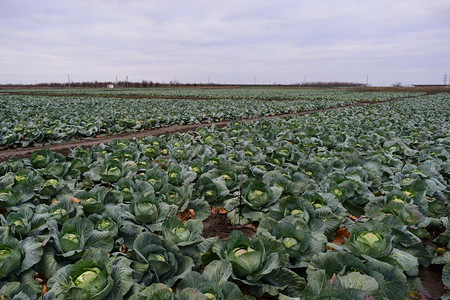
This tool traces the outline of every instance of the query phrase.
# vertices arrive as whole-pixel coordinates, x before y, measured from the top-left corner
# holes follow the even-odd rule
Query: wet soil
[[[437,300],[442,298],[440,297],[446,293],[446,291],[442,281],[442,271],[443,265],[432,265],[426,268],[419,268],[419,277],[422,281],[425,290],[431,294],[431,300]]]
[[[250,238],[254,236],[256,232],[255,233],[255,228],[239,225],[235,225],[230,222],[225,214],[211,214],[203,223],[204,228],[202,235],[205,238],[213,237],[217,237],[221,240],[226,241],[231,233],[236,230],[242,231],[246,236]]]
[[[427,268],[419,267],[419,276],[423,284],[425,290],[430,293],[430,299],[441,299],[441,296],[447,292],[444,285],[442,281],[442,273],[443,265],[431,265]],[[432,247],[437,249],[443,246],[439,245],[432,241],[437,237],[445,230],[442,226],[438,228],[430,228],[426,230],[431,234],[431,239],[422,239],[423,245],[427,247]]]

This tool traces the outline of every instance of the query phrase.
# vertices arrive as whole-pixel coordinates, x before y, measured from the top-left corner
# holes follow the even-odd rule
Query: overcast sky
[[[297,83],[319,81],[367,82],[372,85],[390,85],[397,82],[404,84],[418,83],[443,84],[446,71],[450,76],[450,0],[333,0],[311,1],[301,0],[285,1],[263,0],[193,0],[189,1],[175,0],[91,0],[0,0],[0,84],[13,83],[67,82],[69,73],[71,81],[113,81],[117,80],[141,81],[168,82],[174,80],[184,83],[241,83],[246,84]]]

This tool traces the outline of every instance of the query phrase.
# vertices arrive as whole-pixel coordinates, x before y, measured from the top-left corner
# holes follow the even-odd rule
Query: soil
[[[217,237],[221,240],[226,241],[231,233],[235,230],[239,230],[243,232],[246,236],[250,238],[254,236],[256,232],[255,233],[254,227],[250,227],[239,225],[234,225],[230,222],[225,214],[211,214],[203,223],[204,228],[202,235],[205,238],[213,237]]]
[[[419,277],[422,281],[425,290],[429,292],[431,296],[430,300],[437,300],[442,298],[440,297],[446,293],[446,291],[442,281],[442,271],[443,265],[432,265],[426,268],[419,268]]]
[[[444,285],[442,281],[442,271],[443,265],[431,265],[427,268],[419,267],[419,276],[422,281],[425,291],[429,292],[432,300],[438,299],[447,292]],[[441,246],[432,241],[443,232],[445,228],[431,228],[426,230],[431,234],[431,239],[422,239],[423,245],[427,247],[432,247],[436,249],[443,246]]]

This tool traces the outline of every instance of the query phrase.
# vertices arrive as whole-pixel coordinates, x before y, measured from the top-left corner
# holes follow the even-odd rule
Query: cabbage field
[[[401,97],[409,97],[421,95],[420,93],[393,92],[389,93],[371,92],[350,92],[346,90],[283,89],[183,89],[156,88],[152,89],[97,90],[81,89],[53,90],[27,90],[26,93],[33,96],[25,96],[14,90],[0,90],[0,149],[25,147],[93,137],[103,134],[115,134],[125,132],[132,132],[175,125],[208,123],[226,120],[237,120],[302,112],[306,111],[351,105],[355,104],[359,101],[384,101]],[[122,99],[117,96],[132,96],[167,97],[170,99]],[[263,101],[268,99],[277,99],[286,101]],[[65,94],[69,92],[71,96],[56,96]],[[36,96],[45,92],[45,96]]]
[[[291,113],[349,105],[357,102],[349,99],[331,100],[315,100],[307,101],[303,100],[281,101],[212,99],[208,100],[178,99],[129,99],[86,97],[41,97],[14,95],[0,95],[0,147],[23,147],[42,144],[59,142],[76,138],[84,138],[93,137],[100,134],[110,134],[171,126],[175,125],[208,123],[226,120],[242,119]]]
[[[370,94],[328,97],[325,90],[322,98],[287,100],[267,101],[260,97],[216,97],[206,100],[180,99],[129,99],[94,96],[64,96],[0,94],[0,147],[11,149],[106,134],[185,124],[199,124],[194,131],[110,142],[89,148],[72,147],[68,156],[46,149],[35,150],[28,158],[12,158],[0,163],[0,294],[3,299],[163,299],[435,299],[436,295],[449,298],[450,272],[449,182],[450,178],[450,93],[416,94],[384,93],[371,104],[350,106],[360,101],[368,101]],[[437,288],[428,286],[425,275],[430,270],[439,275]],[[278,114],[324,109],[336,108],[300,116],[292,115],[274,118]],[[221,120],[232,120],[224,128],[200,125]],[[243,119],[262,117],[251,121]]]
[[[126,88],[104,89],[53,89],[0,90],[0,93],[22,94],[33,95],[44,95],[63,96],[67,95],[76,96],[111,96],[115,97],[122,96],[152,97],[173,98],[181,99],[185,98],[190,99],[228,99],[277,100],[344,100],[367,101],[383,101],[395,98],[415,96],[421,95],[426,93],[417,91],[411,92],[402,91],[390,92],[364,91],[364,92],[346,88],[328,88],[324,89],[300,88],[268,88],[241,87],[235,88],[165,88],[159,87],[157,88]]]

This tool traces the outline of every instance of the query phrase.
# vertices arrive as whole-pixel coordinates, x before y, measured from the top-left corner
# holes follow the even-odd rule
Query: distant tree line
[[[163,84],[156,82],[148,81],[144,80],[141,82],[131,82],[123,81],[113,82],[109,81],[105,82],[97,81],[89,82],[85,81],[81,82],[59,83],[51,82],[53,83],[22,84],[0,84],[0,87],[11,88],[105,88],[109,85],[114,85],[114,87],[132,88],[136,88],[157,87],[168,84]]]
[[[343,82],[312,82],[288,84],[273,84],[269,85],[259,84],[261,85],[254,84],[250,85],[246,84],[228,84],[206,83],[181,83],[177,81],[171,81],[168,83],[163,83],[144,80],[140,82],[133,82],[123,81],[113,82],[109,81],[105,82],[96,81],[92,82],[86,82],[54,83],[20,84],[0,84],[0,88],[51,88],[56,89],[61,88],[105,88],[109,85],[114,85],[115,88],[140,88],[163,87],[233,87],[237,86],[256,87],[266,87],[270,86],[289,87],[361,87],[366,85],[361,83]]]
[[[362,87],[367,85],[362,83],[344,82],[305,82],[307,83],[302,83],[298,84],[298,86],[311,87]]]

